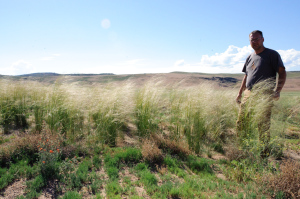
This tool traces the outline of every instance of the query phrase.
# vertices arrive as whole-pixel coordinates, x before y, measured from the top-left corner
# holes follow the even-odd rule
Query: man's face
[[[257,50],[255,51],[262,49],[260,48],[264,48],[263,47],[264,38],[258,33],[253,33],[255,34],[251,34],[249,38],[251,46],[254,50]]]

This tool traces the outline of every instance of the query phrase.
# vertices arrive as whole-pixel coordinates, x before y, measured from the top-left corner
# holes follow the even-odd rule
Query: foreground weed
[[[4,189],[5,188],[16,179],[21,178],[27,178],[28,180],[38,175],[39,171],[37,164],[32,166],[28,165],[29,161],[27,160],[22,160],[14,164],[11,164],[9,169],[4,168],[0,168],[0,190]]]
[[[161,150],[160,150],[156,144],[156,143],[149,139],[147,139],[143,141],[142,148],[142,153],[143,157],[147,162],[152,163],[161,163],[163,159],[163,155]]]
[[[300,166],[299,162],[289,160],[283,162],[280,166],[280,172],[276,172],[275,174],[268,174],[264,176],[263,181],[272,192],[274,197],[279,198],[279,194],[280,195],[286,198],[299,198],[300,196]]]
[[[88,179],[88,171],[91,169],[92,165],[91,161],[89,160],[83,160],[85,161],[81,162],[76,172],[77,177],[80,179],[81,183],[86,183]]]
[[[104,161],[105,163],[105,167],[108,175],[111,180],[117,179],[119,176],[119,158],[114,157],[113,159],[110,155],[107,154],[105,157]]]
[[[27,191],[26,198],[36,198],[40,195],[42,190],[45,186],[45,181],[42,175],[38,175],[36,178],[30,181],[26,182],[27,187]]]
[[[142,154],[140,150],[140,149],[129,147],[130,148],[125,148],[125,150],[116,154],[115,155],[116,159],[117,158],[124,163],[128,165],[133,164],[135,164],[141,161],[142,159]]]
[[[118,195],[120,195],[123,191],[123,190],[117,180],[113,180],[109,182],[106,186],[106,193],[110,198],[115,197]],[[117,198],[121,198],[120,196]]]
[[[100,159],[99,155],[95,154],[92,161],[93,161],[93,165],[98,169],[100,169],[102,163],[102,159]]]
[[[103,144],[107,144],[112,147],[116,146],[116,142],[118,134],[118,130],[120,130],[123,125],[123,124],[116,115],[118,114],[113,112],[115,111],[108,109],[103,108],[97,112],[92,114],[92,120],[94,121],[99,140],[103,142]]]
[[[67,192],[66,192],[64,196],[59,199],[82,199],[82,196],[77,192],[73,191],[69,191]]]
[[[175,174],[179,177],[185,177],[186,175],[186,174],[182,168],[181,170],[181,166],[182,166],[179,162],[179,160],[171,157],[172,156],[167,155],[164,159],[164,163],[167,167],[169,171]]]
[[[232,160],[229,165],[224,171],[226,177],[232,180],[235,180],[239,182],[248,182],[254,180],[256,180],[258,176],[263,169],[262,162],[255,162],[253,161],[249,162],[249,160],[245,159],[237,161],[236,160]]]
[[[203,117],[199,111],[198,111],[195,112],[189,109],[187,109],[187,115],[188,115],[186,123],[184,130],[185,134],[187,138],[188,143],[191,150],[198,154],[200,153],[201,145],[202,144],[207,133],[207,130],[204,118]]]
[[[71,158],[73,159],[66,158],[65,160],[61,162],[59,169],[60,175],[60,180],[65,183],[68,184],[69,177],[71,173],[75,170],[75,165],[76,167],[77,162],[76,158]]]
[[[159,106],[159,97],[160,97],[158,88],[155,89],[155,85],[149,83],[139,90],[137,92],[135,100],[135,105],[136,105],[135,109],[136,127],[137,125],[138,134],[141,138],[144,137],[149,136],[151,132],[155,132],[158,128],[158,121],[156,120]]]
[[[193,156],[189,156],[187,160],[187,165],[192,171],[197,173],[202,172],[210,174],[213,174],[213,171],[208,162],[207,159],[202,158],[198,158],[197,160],[197,158]]]
[[[110,179],[113,180],[117,179],[119,176],[119,170],[121,165],[124,164],[131,166],[137,163],[142,159],[142,155],[140,150],[135,148],[128,148],[123,151],[117,152],[119,153],[114,154],[114,158],[113,156],[112,158],[110,154],[106,154],[104,160],[105,168]]]
[[[59,169],[58,164],[58,160],[60,156],[61,152],[60,147],[60,139],[58,136],[54,136],[50,137],[50,133],[46,131],[42,135],[40,139],[40,144],[38,145],[39,153],[39,163],[41,167],[41,174],[45,180],[57,178],[58,176]]]

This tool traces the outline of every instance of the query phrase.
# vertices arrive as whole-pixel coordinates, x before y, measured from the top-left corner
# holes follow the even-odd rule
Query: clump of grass
[[[157,179],[154,174],[152,174],[149,170],[145,169],[147,170],[144,170],[138,174],[140,176],[141,180],[142,181],[144,185],[148,186],[157,185],[158,180]]]
[[[152,132],[156,132],[158,128],[158,120],[157,122],[158,111],[160,107],[161,99],[160,100],[162,90],[156,85],[152,82],[147,83],[145,86],[138,90],[135,99],[135,108],[134,112],[136,120],[136,123],[138,134],[141,138],[147,136],[149,136]]]
[[[219,143],[213,143],[211,146],[214,150],[220,153],[224,154],[225,152],[222,145]]]
[[[166,153],[168,153],[172,155],[177,155],[183,158],[188,156],[191,152],[187,143],[183,138],[176,140],[178,139],[173,139],[167,136],[165,137],[161,134],[153,133],[151,139],[156,145]]]
[[[108,183],[106,186],[106,192],[109,198],[110,197],[115,197],[116,195],[120,195],[123,191],[123,190],[119,183],[117,182],[119,181],[113,180],[109,182]]]
[[[14,127],[20,129],[25,129],[29,127],[28,119],[30,108],[31,103],[30,98],[30,94],[29,89],[26,84],[18,83],[10,84],[10,82],[6,82],[2,81],[0,84],[1,87],[0,92],[0,125],[2,125],[5,133],[9,133],[10,128]]]
[[[115,155],[116,159],[117,158],[123,163],[128,165],[133,164],[139,163],[142,159],[142,155],[141,150],[136,148],[130,147],[126,148],[125,149],[125,150],[120,152],[116,154]]]
[[[143,141],[142,146],[142,154],[144,159],[150,163],[161,163],[163,159],[163,155],[162,152],[158,147],[155,142],[154,142],[149,139],[147,139]]]
[[[239,182],[246,182],[251,180],[255,180],[257,175],[258,168],[256,163],[250,164],[245,160],[238,161],[234,160],[230,162],[229,167],[227,167],[225,172],[224,172],[228,179],[235,180]]]
[[[246,151],[243,150],[238,148],[238,146],[234,144],[232,144],[228,146],[225,153],[226,157],[230,160],[229,161],[235,160],[239,161],[238,160],[244,159],[248,157],[249,157]]]
[[[123,125],[122,122],[120,122],[112,110],[106,110],[106,111],[102,109],[92,115],[92,117],[96,127],[96,130],[98,133],[99,138],[98,139],[103,141],[104,144],[108,144],[110,146],[116,146],[116,143],[118,134],[118,130],[121,129],[122,125]]]
[[[111,180],[114,180],[118,178],[119,176],[119,158],[113,157],[112,157],[108,154],[107,154],[104,159],[105,165],[106,170],[108,175]]]
[[[16,179],[21,178],[27,178],[28,180],[38,175],[40,171],[37,165],[32,165],[34,166],[29,165],[29,161],[25,159],[23,160],[21,160],[14,164],[12,163],[9,168],[10,169],[4,168],[0,168],[0,190],[4,189]]]
[[[99,155],[95,154],[93,158],[93,165],[98,169],[101,167],[102,159],[100,159]]]
[[[62,199],[82,199],[82,197],[78,192],[74,191],[69,191],[65,193],[63,197],[60,198]]]
[[[5,146],[0,148],[0,165],[3,166],[9,166],[10,163],[14,163],[22,159],[27,158],[31,164],[32,163],[35,162],[38,157],[37,157],[36,153],[38,152],[38,148],[39,136],[37,135],[28,135],[28,134],[23,137],[19,137],[15,138],[13,142],[11,142]]]
[[[210,165],[206,159],[202,158],[197,159],[197,158],[193,156],[189,156],[187,160],[187,165],[192,171],[197,173],[202,172],[206,173],[213,174],[213,171],[211,167],[210,166]]]
[[[205,139],[206,133],[207,135],[207,130],[205,122],[205,120],[201,114],[200,111],[192,111],[188,112],[189,117],[187,119],[186,124],[184,130],[185,135],[186,135],[189,146],[191,150],[198,154],[199,154],[201,149],[201,145]]]
[[[36,178],[30,181],[29,181],[26,183],[27,187],[27,191],[26,198],[36,198],[40,195],[42,190],[45,186],[46,185],[45,182],[44,178],[40,175],[39,174]]]
[[[287,198],[299,198],[300,196],[300,166],[299,162],[298,162],[291,160],[285,160],[280,166],[280,172],[278,172],[264,176],[263,181],[263,183],[267,185],[267,187],[273,191],[274,195],[278,194],[281,192],[284,197]]]
[[[185,172],[181,169],[182,167],[182,165],[178,159],[174,158],[173,158],[169,155],[167,155],[164,159],[163,163],[165,164],[170,172],[175,173],[178,177],[182,177],[186,176]]]
[[[88,180],[88,173],[90,169],[91,171],[92,166],[92,162],[89,160],[83,160],[85,161],[81,162],[76,172],[76,174],[79,178],[81,182],[82,183],[86,183]]]

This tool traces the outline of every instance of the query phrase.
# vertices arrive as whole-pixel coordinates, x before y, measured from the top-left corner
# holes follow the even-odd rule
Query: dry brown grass
[[[145,160],[152,163],[161,163],[163,160],[163,156],[162,152],[158,147],[154,141],[150,139],[145,139],[142,144],[142,155]]]
[[[189,147],[187,143],[182,139],[176,140],[166,137],[160,134],[153,134],[152,136],[152,140],[155,142],[158,147],[164,151],[168,152],[173,155],[182,155],[187,156],[191,154],[192,153],[189,149]]]
[[[235,145],[231,145],[225,148],[225,155],[228,159],[230,161],[235,160],[239,160],[247,158],[247,153],[246,155],[245,151],[238,149],[239,148]]]
[[[189,149],[188,145],[185,141],[181,140],[173,140],[160,134],[152,134],[150,138],[143,140],[142,145],[142,154],[145,160],[146,160],[152,163],[162,163],[164,156],[165,153],[168,153],[172,155],[187,156],[192,153]]]
[[[0,147],[0,161],[3,162],[10,162],[11,159],[14,158],[22,156],[22,154],[30,153],[34,153],[38,152],[38,147],[37,147],[39,144],[40,135],[35,135],[23,134],[25,135],[21,137],[17,137],[4,145]]]
[[[284,193],[286,198],[300,198],[300,163],[292,160],[284,160],[281,165],[280,168],[280,172],[273,174],[266,175],[263,179],[263,182],[272,190],[274,190],[274,194],[278,193],[280,191]]]

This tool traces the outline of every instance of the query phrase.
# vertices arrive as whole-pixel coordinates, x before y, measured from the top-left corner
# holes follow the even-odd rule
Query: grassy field
[[[0,166],[0,197],[28,198],[175,198],[300,198],[300,168],[299,164],[300,140],[300,99],[299,92],[283,92],[280,100],[275,102],[272,115],[271,136],[267,157],[262,158],[261,153],[266,147],[261,144],[258,138],[257,125],[264,102],[263,98],[253,99],[254,105],[250,108],[247,117],[249,123],[242,137],[237,138],[235,125],[239,107],[235,102],[237,87],[220,87],[213,83],[203,83],[196,85],[168,84],[160,78],[147,81],[143,84],[121,78],[124,82],[100,84],[96,83],[82,84],[86,79],[81,78],[80,82],[76,81],[72,83],[56,80],[53,84],[30,81],[4,79],[0,81]]]

